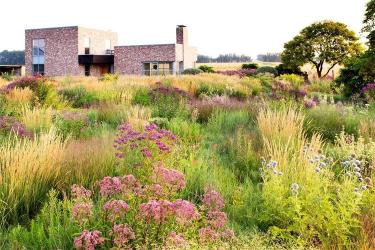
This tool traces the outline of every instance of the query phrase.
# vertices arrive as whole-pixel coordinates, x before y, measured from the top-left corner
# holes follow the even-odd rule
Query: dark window
[[[90,48],[85,48],[85,52],[86,56],[88,54],[90,54]]]
[[[34,75],[41,74],[39,75],[44,75],[44,71],[45,55],[45,40],[43,39],[34,39],[33,42],[32,56],[33,72]]]
[[[90,76],[90,65],[85,65],[85,76]]]

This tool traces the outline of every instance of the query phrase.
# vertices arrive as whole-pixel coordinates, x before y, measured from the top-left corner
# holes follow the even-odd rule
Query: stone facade
[[[32,65],[32,55],[33,39],[45,39],[45,64],[44,69],[45,75],[51,76],[74,75],[80,74],[79,66],[77,56],[78,58],[78,26],[73,27],[52,28],[42,29],[25,30],[25,58],[26,74],[29,75],[33,74]]]
[[[165,44],[163,45],[150,45],[128,46],[119,46],[115,47],[115,72],[119,74],[124,74],[141,75],[143,71],[143,62],[175,62],[175,44]]]

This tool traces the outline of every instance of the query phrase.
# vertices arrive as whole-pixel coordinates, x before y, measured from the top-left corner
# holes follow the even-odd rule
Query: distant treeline
[[[25,63],[25,55],[24,51],[11,51],[5,50],[1,52],[0,53],[0,65],[24,65]]]
[[[267,53],[265,54],[261,54],[257,55],[257,59],[258,61],[267,62],[281,62],[281,60],[280,53]]]
[[[220,55],[217,57],[212,57],[204,55],[198,55],[197,63],[222,63],[241,62],[248,62],[252,61],[252,58],[250,56],[233,54],[222,54],[224,55]]]

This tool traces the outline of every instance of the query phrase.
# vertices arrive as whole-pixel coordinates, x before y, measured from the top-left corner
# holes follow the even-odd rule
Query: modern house
[[[187,27],[179,24],[176,29],[176,43],[170,44],[146,45],[118,46],[118,38],[117,33],[109,31],[104,31],[79,27],[78,26],[37,29],[30,29],[25,31],[25,56],[26,74],[30,75],[35,74],[41,74],[51,76],[62,76],[66,75],[79,76],[99,76],[105,73],[132,74],[133,75],[155,75],[178,74],[185,69],[194,67],[197,59],[197,53],[196,49],[188,45],[188,40]]]

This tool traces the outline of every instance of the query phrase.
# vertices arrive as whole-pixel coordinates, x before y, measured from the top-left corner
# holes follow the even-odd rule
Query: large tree
[[[358,55],[363,50],[358,38],[353,31],[349,30],[346,25],[338,22],[330,21],[324,21],[315,23],[305,28],[295,37],[290,41],[284,45],[284,50],[281,56],[282,62],[287,65],[294,66],[301,66],[307,63],[311,63],[316,69],[317,74],[319,78],[324,77],[337,65],[345,62],[350,58]],[[323,71],[325,64],[329,64],[328,69],[325,73]]]
[[[372,0],[367,3],[366,13],[365,11],[365,17],[363,22],[364,24],[363,31],[370,33],[368,34],[369,44],[370,48],[375,49],[375,0]]]

